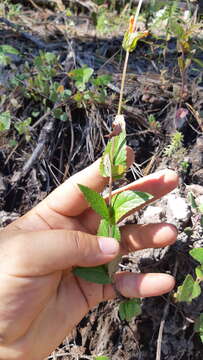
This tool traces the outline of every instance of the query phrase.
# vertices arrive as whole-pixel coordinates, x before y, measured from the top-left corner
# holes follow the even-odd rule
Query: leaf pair
[[[152,199],[152,195],[148,194],[149,193],[138,192],[130,190],[122,192],[113,196],[112,201],[112,205],[110,208],[102,197],[102,196],[95,191],[90,189],[83,185],[78,185],[88,203],[89,203],[94,211],[102,217],[99,228],[97,234],[98,236],[109,237],[113,237],[119,241],[121,240],[121,236],[119,228],[117,224],[123,217],[131,211],[144,204],[148,200]],[[112,282],[111,277],[117,265],[117,263],[120,259],[120,256],[116,261],[111,264],[107,265],[102,265],[97,267],[93,267],[87,268],[77,267],[74,271],[75,275],[79,276],[84,279],[89,281],[94,282],[101,284],[108,284]]]
[[[84,196],[86,200],[90,205],[92,209],[111,225],[115,225],[127,214],[138,207],[142,205],[148,201],[154,197],[147,193],[143,192],[128,190],[115,195],[112,198],[112,203],[111,207],[107,206],[106,202],[100,194],[93,190],[83,185],[80,184],[78,185]],[[99,231],[99,236],[108,236],[106,230],[104,235],[100,234],[103,228],[108,225],[103,222],[100,230]]]

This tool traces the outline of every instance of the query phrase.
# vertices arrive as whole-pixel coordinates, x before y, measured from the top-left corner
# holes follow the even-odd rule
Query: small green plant
[[[184,230],[185,233],[189,236],[191,236],[193,233],[194,229],[197,224],[200,224],[203,229],[203,204],[197,204],[195,197],[192,192],[189,192],[188,197],[189,202],[192,210],[193,210],[194,216],[193,222],[192,226],[186,227]]]
[[[14,126],[17,131],[19,135],[25,135],[25,138],[27,142],[29,141],[31,136],[30,135],[30,125],[32,120],[31,117],[28,118],[23,121],[16,122]]]
[[[202,343],[203,343],[203,313],[201,313],[197,319],[196,319],[194,328],[195,332],[199,333],[200,338]]]
[[[178,55],[178,65],[181,77],[181,87],[178,95],[178,100],[180,103],[185,100],[185,96],[187,96],[187,85],[188,81],[187,72],[193,60],[197,63],[199,63],[195,56],[197,46],[194,41],[194,37],[199,33],[202,28],[202,22],[197,23],[195,13],[193,17],[191,13],[189,18],[184,18],[181,9],[179,5],[179,1],[171,1],[171,2],[167,4],[163,3],[164,7],[157,12],[153,22],[152,21],[151,28],[152,31],[158,29],[165,33],[166,41],[166,47],[164,48],[164,52],[166,55],[167,47],[167,42],[172,38],[176,38],[176,44]]]
[[[22,5],[18,3],[17,4],[13,4],[10,0],[3,0],[0,4],[0,16],[4,17],[8,19],[12,19],[16,17],[16,16],[20,14],[22,7]]]
[[[12,61],[11,60],[11,56],[10,58],[9,54],[15,55],[19,55],[20,54],[18,50],[13,47],[9,45],[0,45],[0,65],[5,66],[9,65]]]
[[[191,206],[193,210],[196,214],[196,221],[198,221],[203,229],[203,204],[200,204],[198,205],[194,196],[192,192],[191,191],[188,195]]]
[[[11,115],[9,111],[4,112],[0,113],[0,131],[5,131],[10,129],[11,121]]]
[[[180,164],[182,172],[185,173],[187,173],[188,169],[189,169],[190,165],[188,161],[182,161]]]
[[[110,34],[114,33],[116,34],[122,30],[123,26],[128,20],[130,12],[129,6],[127,6],[118,14],[112,1],[111,2],[111,6],[109,10],[106,5],[107,4],[99,4],[104,6],[99,6],[97,14],[95,14],[95,17],[96,29],[99,34],[104,36],[104,35],[108,36]]]
[[[36,103],[40,103],[41,108],[41,112],[46,112],[52,109],[52,113],[55,118],[63,121],[67,121],[67,115],[64,109],[64,103],[71,97],[72,93],[70,89],[65,89],[63,85],[58,81],[56,80],[58,76],[60,67],[59,68],[58,56],[53,53],[40,51],[39,55],[34,58],[33,64],[34,66],[32,72],[31,71],[28,63],[25,64],[24,71],[22,74],[17,74],[11,81],[11,85],[16,88],[17,87],[22,94],[27,98],[34,100]],[[23,124],[20,125],[21,131],[22,131]],[[31,115],[36,118],[40,113],[40,110],[37,116]],[[27,128],[25,124],[24,129]],[[19,132],[18,128],[15,129]]]
[[[110,75],[106,74],[94,77],[94,70],[86,66],[81,68],[75,69],[68,73],[69,77],[74,80],[75,87],[78,91],[73,95],[73,99],[78,103],[78,107],[84,106],[89,102],[94,102],[103,103],[107,96],[107,92],[106,88],[108,84],[111,79]]]
[[[160,130],[161,125],[160,124],[156,119],[154,115],[152,114],[150,114],[147,119],[148,121],[149,126],[151,130],[156,131]]]
[[[179,155],[183,155],[185,150],[184,151],[183,143],[184,137],[182,133],[178,131],[177,131],[171,135],[171,141],[169,145],[164,149],[164,155],[168,157],[176,157]]]
[[[189,253],[199,264],[197,265],[195,269],[195,273],[196,277],[195,278],[190,274],[187,275],[181,286],[179,286],[177,291],[174,296],[177,302],[186,302],[191,303],[193,299],[197,298],[201,293],[201,288],[200,284],[203,280],[203,248],[195,248],[191,250],[190,249]],[[203,314],[200,314],[200,315],[195,324],[195,332],[199,332],[202,343],[203,341]]]
[[[109,191],[107,203],[100,194],[83,185],[79,184],[78,185],[86,200],[94,211],[102,218],[97,233],[98,236],[113,237],[120,242],[121,236],[119,225],[120,221],[129,213],[153,198],[149,193],[134,191],[130,190],[119,193],[115,195],[112,193],[113,187],[113,181],[122,178],[125,174],[127,169],[126,150],[126,133],[124,116],[121,113],[122,105],[122,95],[119,100],[118,112],[113,125],[113,130],[108,136],[110,139],[103,153],[100,164],[100,175],[109,179]],[[120,255],[118,258],[106,265],[86,268],[78,267],[74,269],[74,274],[86,280],[100,284],[114,284],[114,276],[121,258]],[[130,26],[124,37],[123,46],[126,51],[126,56],[121,87],[121,96],[123,93],[124,85],[129,53],[135,49],[138,40],[143,37],[143,33],[137,32],[135,24],[140,8],[138,7],[136,18],[130,19]],[[119,313],[122,320],[129,320],[140,313],[140,299],[125,299],[120,305]],[[88,72],[88,80],[92,72]]]
[[[95,360],[110,360],[110,358],[106,356],[98,356],[93,359]]]

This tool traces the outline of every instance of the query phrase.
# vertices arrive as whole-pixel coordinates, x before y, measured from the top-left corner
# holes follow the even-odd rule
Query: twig
[[[0,22],[1,22],[14,29],[19,35],[32,42],[40,49],[49,50],[54,50],[59,48],[59,43],[51,44],[47,44],[42,41],[31,34],[27,32],[21,31],[21,26],[17,25],[13,23],[7,19],[2,17],[0,17]]]
[[[122,104],[124,89],[126,76],[128,63],[129,57],[129,51],[126,51],[126,53],[124,65],[122,76],[121,84],[121,88],[119,102],[117,115],[119,115],[121,114]],[[139,0],[138,6],[136,12],[134,19],[132,32],[135,32],[137,28],[137,22],[138,18],[141,8],[143,1],[144,0]]]
[[[53,117],[52,119],[47,121],[47,122],[42,129],[40,133],[39,138],[37,145],[32,154],[25,164],[24,165],[22,171],[20,172],[15,173],[12,178],[11,182],[15,184],[16,183],[23,177],[27,174],[33,165],[40,156],[42,153],[44,149],[44,147],[51,132],[52,132],[55,119]]]
[[[38,119],[30,128],[30,130],[32,130],[41,124],[41,122],[43,122],[49,115],[53,115],[54,110],[66,104],[63,102],[61,102],[56,104],[55,105],[53,108],[54,109],[49,110]]]
[[[86,8],[90,11],[96,12],[97,14],[98,9],[98,5],[96,5],[93,1],[89,0],[81,1],[83,0],[69,0],[72,2],[77,3],[82,6]]]
[[[128,63],[129,57],[129,51],[127,51],[126,54],[124,66],[122,77],[121,86],[119,101],[118,110],[117,114],[120,115],[121,113],[122,104],[124,88],[125,84],[126,75]]]
[[[43,9],[36,4],[33,0],[28,0],[33,6],[35,9],[41,12],[43,12]]]
[[[170,300],[171,292],[170,292],[167,297],[167,301],[166,304],[164,308],[163,314],[160,325],[159,330],[157,341],[156,359],[157,360],[161,360],[161,354],[162,340],[164,327],[167,315],[168,315],[169,308],[170,304]],[[175,267],[174,266],[173,276],[175,277],[177,273],[178,264],[178,260],[176,260]]]

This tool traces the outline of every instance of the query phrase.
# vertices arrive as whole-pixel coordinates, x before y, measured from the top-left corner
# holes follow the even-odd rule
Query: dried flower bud
[[[129,33],[133,33],[135,30],[135,17],[133,16],[131,16],[129,22],[129,27],[128,31]]]

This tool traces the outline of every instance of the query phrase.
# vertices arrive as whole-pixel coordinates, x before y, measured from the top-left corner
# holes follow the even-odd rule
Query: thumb
[[[119,253],[119,245],[116,239],[100,237],[77,231],[57,230],[46,230],[48,231],[28,232],[14,232],[2,231],[0,234],[0,242],[1,246],[0,257],[0,271],[5,271],[11,275],[22,276],[36,276],[45,275],[53,272],[70,268],[73,266],[95,266],[109,262]]]

